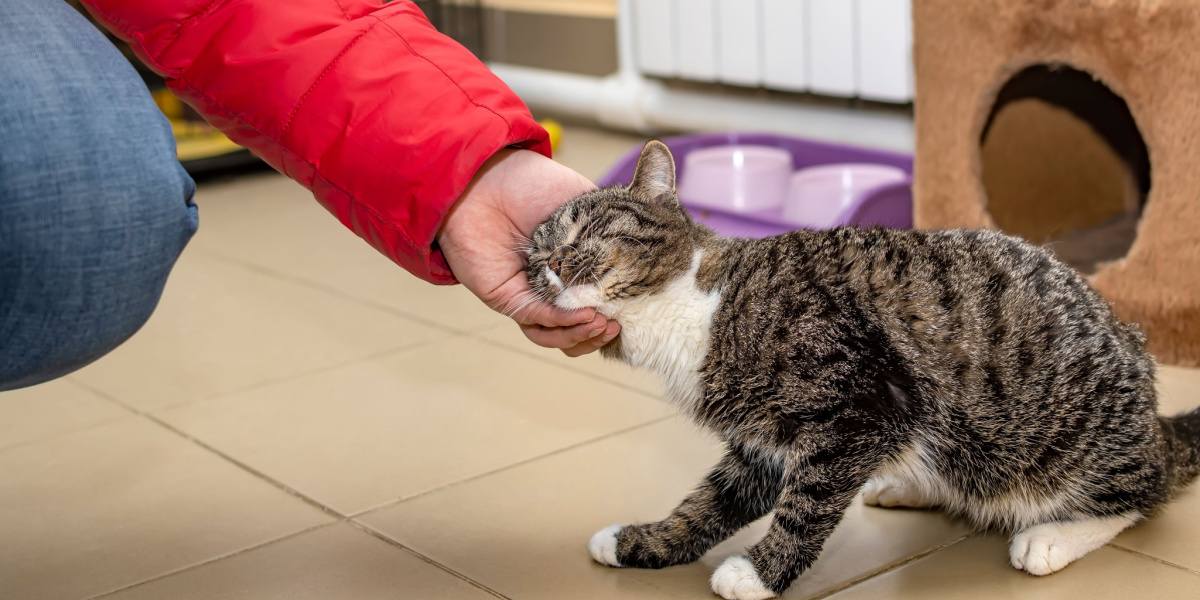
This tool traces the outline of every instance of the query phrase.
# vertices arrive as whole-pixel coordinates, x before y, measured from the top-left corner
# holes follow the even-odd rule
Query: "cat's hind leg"
[[[864,505],[891,508],[895,507],[914,508],[927,508],[935,506],[937,502],[927,490],[919,483],[910,478],[895,472],[885,471],[876,474],[869,479],[862,489],[862,494]]]
[[[1099,517],[1086,517],[1075,520],[1049,522],[1027,527],[1013,536],[1009,546],[1010,560],[1013,567],[1040,576],[1055,572],[1103,545],[1142,517],[1137,511],[1123,514]]]
[[[874,473],[862,489],[863,504],[880,507],[929,508],[940,504],[934,490],[939,487],[937,476],[920,457],[922,453],[918,445],[909,449]]]

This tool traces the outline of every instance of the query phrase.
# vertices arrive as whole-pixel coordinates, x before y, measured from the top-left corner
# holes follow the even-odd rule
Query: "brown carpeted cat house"
[[[994,227],[1049,245],[1061,258],[1089,273],[1093,284],[1113,305],[1121,318],[1139,323],[1148,334],[1151,350],[1162,362],[1200,366],[1200,0],[913,0],[916,83],[915,221],[920,228]]]

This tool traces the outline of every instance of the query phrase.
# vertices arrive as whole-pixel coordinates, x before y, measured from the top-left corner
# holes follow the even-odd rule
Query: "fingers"
[[[577,357],[585,355],[600,349],[616,338],[620,331],[620,325],[615,321],[609,321],[602,334],[591,338],[570,348],[562,349],[562,352],[569,357]]]
[[[597,318],[604,319],[592,308],[587,308],[570,311],[562,309],[554,305],[542,302],[534,302],[511,317],[522,325],[537,325],[547,328],[559,328],[579,326],[594,323]]]
[[[597,314],[594,308],[574,310],[563,309],[540,299],[530,290],[527,278],[524,272],[517,272],[497,288],[481,295],[475,291],[492,309],[511,318],[521,325],[539,325],[543,327],[567,327],[585,324],[593,320]]]
[[[603,315],[596,314],[591,320],[581,325],[576,325],[568,327],[545,327],[537,325],[521,325],[521,329],[528,339],[543,347],[560,349],[571,348],[603,335],[609,322]]]

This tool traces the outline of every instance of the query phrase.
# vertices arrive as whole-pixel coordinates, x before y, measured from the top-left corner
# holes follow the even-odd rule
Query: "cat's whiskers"
[[[617,236],[613,239],[617,239],[626,240],[638,244],[644,249],[649,249],[649,246],[644,242],[630,236]]]
[[[535,302],[545,302],[546,299],[542,293],[531,290],[527,290],[517,295],[511,302],[517,303],[513,308],[505,310],[502,314],[506,317],[519,321],[517,317],[519,312]]]
[[[536,249],[536,245],[533,240],[517,232],[512,233],[514,247],[510,251],[516,254],[521,254],[528,256]]]
[[[591,269],[596,261],[596,257],[592,257],[584,266],[576,270],[576,271],[570,282],[565,285],[565,288],[570,288],[577,282],[580,277],[586,273],[590,273]]]

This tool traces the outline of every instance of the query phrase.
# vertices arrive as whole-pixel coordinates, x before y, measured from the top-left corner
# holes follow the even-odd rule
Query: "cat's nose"
[[[561,274],[561,270],[563,265],[563,253],[559,251],[554,251],[547,261],[547,265],[551,270],[557,274]]]

